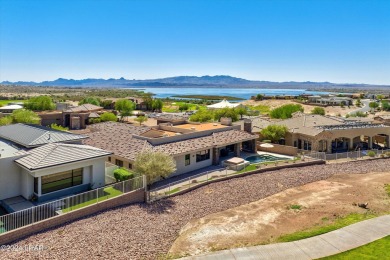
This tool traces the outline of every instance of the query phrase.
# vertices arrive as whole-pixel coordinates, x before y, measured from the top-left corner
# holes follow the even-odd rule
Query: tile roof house
[[[41,202],[89,190],[91,188],[97,188],[105,185],[105,163],[107,159],[112,153],[104,150],[86,145],[82,145],[81,141],[89,137],[83,135],[79,135],[55,130],[45,127],[35,125],[15,124],[0,127],[0,205],[9,210],[13,210],[7,206],[7,200],[16,197],[24,198],[20,201],[25,201],[35,197],[39,203]]]
[[[238,155],[241,149],[252,151],[256,149],[255,141],[258,136],[241,130],[236,126],[222,126],[219,124],[209,124],[206,126],[193,124],[192,126],[184,125],[168,125],[161,124],[157,127],[140,127],[114,122],[106,122],[89,126],[90,131],[88,134],[90,138],[83,140],[83,143],[89,145],[114,152],[110,161],[122,167],[132,168],[132,165],[138,154],[144,151],[151,151],[162,152],[173,156],[176,161],[177,169],[175,175],[184,173],[195,170],[214,164],[219,164],[221,157],[235,154]],[[154,130],[162,134],[152,136],[149,131]]]
[[[249,127],[254,132],[259,132],[267,126],[273,124],[286,126],[289,129],[285,139],[281,140],[281,143],[289,146],[293,146],[303,150],[311,150],[324,152],[328,153],[343,152],[359,149],[385,148],[389,146],[390,142],[390,126],[381,123],[377,123],[371,119],[349,118],[344,118],[340,117],[305,114],[300,112],[293,115],[293,118],[282,120],[266,120],[258,118],[248,122]]]

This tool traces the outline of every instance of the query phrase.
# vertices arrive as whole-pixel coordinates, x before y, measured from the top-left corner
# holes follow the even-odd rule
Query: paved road
[[[366,220],[325,234],[293,242],[281,243],[241,248],[219,251],[197,256],[183,258],[181,259],[204,260],[218,259],[223,260],[252,259],[283,260],[288,259],[301,260],[315,259],[343,252],[369,243],[384,237],[390,235],[390,215],[385,215],[377,218]]]
[[[348,113],[349,114],[353,114],[357,112],[361,112],[365,113],[370,111],[369,103],[373,100],[367,99],[363,99],[362,101],[361,99],[362,107],[360,108],[355,110]]]

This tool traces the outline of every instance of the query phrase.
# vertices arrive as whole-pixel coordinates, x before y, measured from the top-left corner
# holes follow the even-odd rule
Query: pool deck
[[[152,185],[151,190],[152,191],[168,192],[175,189],[183,186],[187,182],[194,181],[201,182],[206,180],[212,176],[217,176],[228,175],[237,172],[236,170],[227,169],[227,168],[220,165],[213,165],[201,169],[162,180]],[[272,155],[278,157],[283,157],[287,159],[292,159],[295,157],[266,152],[259,151],[256,153],[241,152],[241,154],[239,157],[244,159],[250,156],[261,155]],[[232,158],[236,156],[225,157],[221,163],[226,160],[227,160]]]

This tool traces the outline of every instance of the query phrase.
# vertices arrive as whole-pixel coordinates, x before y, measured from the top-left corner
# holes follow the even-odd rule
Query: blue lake
[[[209,95],[230,96],[245,99],[250,99],[250,97],[258,94],[262,94],[270,96],[279,95],[290,95],[297,96],[301,94],[311,94],[315,95],[322,94],[327,94],[330,92],[307,91],[303,89],[271,89],[241,88],[176,88],[169,87],[161,88],[156,87],[150,88],[144,88],[132,88],[141,90],[155,94],[155,97],[160,98],[164,98],[171,97],[177,95]]]

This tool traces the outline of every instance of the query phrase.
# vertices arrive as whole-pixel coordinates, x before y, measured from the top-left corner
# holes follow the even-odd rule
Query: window
[[[111,157],[108,157],[108,161],[112,162],[111,161]]]
[[[34,193],[38,194],[38,181],[39,181],[37,176],[36,178],[35,176],[34,181]]]
[[[115,162],[116,165],[120,167],[123,167],[123,161],[121,160],[116,159]]]
[[[132,169],[132,165],[133,164],[129,163],[129,167],[127,168]]]
[[[210,159],[210,149],[206,150],[198,152],[197,151],[196,158],[196,162],[199,162]]]
[[[186,154],[185,157],[185,166],[191,165],[190,164],[190,154]]]
[[[53,174],[41,177],[42,186],[42,190],[41,193],[44,194],[55,191],[75,186],[82,184],[83,176],[83,169],[81,168],[69,171]]]

